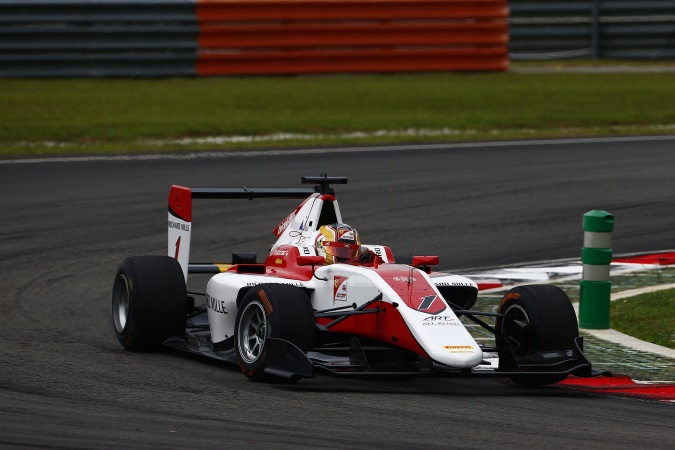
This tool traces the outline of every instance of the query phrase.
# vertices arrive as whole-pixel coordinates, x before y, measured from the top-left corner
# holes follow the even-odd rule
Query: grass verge
[[[436,74],[275,77],[238,77],[195,79],[70,79],[40,80],[0,79],[0,156],[146,152],[263,147],[425,142],[675,133],[675,73],[444,73]]]
[[[641,340],[649,342],[670,348],[675,349],[675,288],[641,295],[612,302],[610,314],[610,320],[612,328]]]

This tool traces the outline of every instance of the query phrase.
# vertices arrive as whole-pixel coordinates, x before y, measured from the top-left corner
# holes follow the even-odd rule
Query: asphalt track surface
[[[675,140],[584,142],[385,151],[193,159],[92,161],[66,163],[0,164],[1,206],[0,447],[5,448],[502,448],[671,448],[675,435],[675,409],[673,405],[575,392],[557,387],[521,388],[507,380],[422,378],[390,380],[344,380],[324,375],[292,385],[251,383],[235,368],[173,353],[141,354],[127,352],[118,344],[111,326],[110,293],[117,265],[128,255],[164,254],[166,247],[166,200],[171,183],[193,186],[297,186],[302,175],[348,175],[349,185],[336,186],[344,220],[358,228],[365,242],[388,244],[396,255],[439,254],[444,269],[462,269],[578,256],[582,245],[581,215],[596,208],[615,214],[614,254],[675,248]],[[296,201],[197,201],[193,218],[193,260],[226,260],[232,250],[265,250],[273,240],[271,231],[296,205]]]

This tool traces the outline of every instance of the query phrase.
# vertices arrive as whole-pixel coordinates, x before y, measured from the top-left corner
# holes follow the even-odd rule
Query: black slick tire
[[[509,348],[516,357],[526,357],[538,352],[567,350],[574,348],[574,339],[579,336],[577,320],[571,301],[565,292],[553,285],[526,285],[511,289],[503,298],[497,312],[511,316],[521,322],[526,322],[530,324],[525,334],[513,321],[498,318],[495,325],[497,330],[505,338],[497,338],[497,346],[501,348]],[[538,376],[514,376],[511,380],[522,385],[538,385],[553,384],[565,379],[567,375],[554,374]]]
[[[113,324],[117,338],[124,348],[131,351],[148,351],[157,350],[166,339],[173,336],[184,336],[185,330],[187,307],[187,296],[184,276],[180,264],[173,258],[166,256],[139,256],[126,258],[120,266],[115,277],[112,296],[112,306]]]
[[[290,285],[274,284],[260,284],[251,288],[243,297],[239,306],[235,322],[234,339],[235,350],[239,365],[243,373],[250,379],[254,381],[270,381],[274,378],[264,372],[268,359],[266,339],[271,337],[286,340],[306,352],[314,346],[315,324],[314,313],[308,295],[301,289]]]

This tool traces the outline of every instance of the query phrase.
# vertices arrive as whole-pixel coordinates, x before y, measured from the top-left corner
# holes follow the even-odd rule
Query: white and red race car
[[[507,293],[495,313],[472,311],[479,291],[475,282],[466,277],[433,271],[439,260],[438,256],[414,256],[410,264],[398,264],[388,246],[356,244],[357,257],[328,265],[320,250],[320,227],[343,222],[332,184],[346,184],[346,177],[302,177],[302,182],[315,187],[287,188],[191,188],[173,185],[169,193],[168,256],[129,257],[123,261],[115,277],[112,299],[113,322],[119,342],[130,351],[146,351],[165,346],[238,364],[249,379],[258,381],[279,378],[291,381],[313,376],[318,369],[339,376],[433,375],[450,376],[506,376],[521,384],[553,384],[571,375],[592,376],[598,373],[584,356],[575,313],[567,294],[553,285],[518,286]],[[256,262],[256,253],[235,253],[230,264],[190,263],[192,199],[252,199],[256,198],[305,198],[274,230],[277,239],[263,263]],[[494,346],[479,345],[460,320],[462,316],[495,334]],[[212,273],[204,292],[187,290],[187,277],[192,273]],[[489,315],[494,325],[478,318]],[[197,307],[193,298],[204,297]]]

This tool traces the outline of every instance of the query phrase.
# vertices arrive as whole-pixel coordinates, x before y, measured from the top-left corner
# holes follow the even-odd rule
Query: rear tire
[[[504,349],[510,348],[516,357],[526,357],[538,352],[549,351],[569,350],[574,348],[574,339],[579,336],[577,320],[571,301],[565,292],[553,285],[529,285],[513,288],[505,295],[500,304],[498,312],[504,314],[512,316],[517,320],[527,322],[531,325],[527,333],[523,333],[511,320],[497,319],[495,327],[506,338],[497,338],[497,347]],[[553,384],[565,379],[566,375],[553,374],[541,376],[515,376],[510,379],[521,385],[540,385]]]
[[[185,281],[181,265],[174,259],[167,256],[141,256],[126,258],[120,266],[115,277],[112,296],[112,315],[116,336],[125,349],[132,351],[148,351],[158,349],[165,340],[173,336],[184,336],[187,310],[187,297]]]
[[[234,343],[236,355],[241,369],[248,378],[254,381],[267,381],[273,378],[264,372],[268,359],[266,341],[269,337],[282,339],[290,342],[305,352],[313,348],[315,332],[315,319],[309,296],[302,290],[293,286],[277,284],[261,284],[251,288],[243,297],[236,316],[234,335],[235,339]]]

